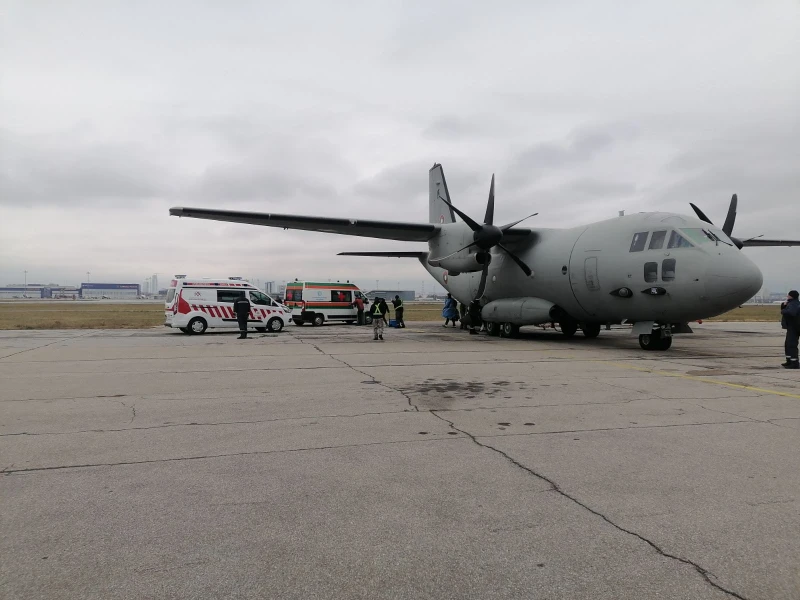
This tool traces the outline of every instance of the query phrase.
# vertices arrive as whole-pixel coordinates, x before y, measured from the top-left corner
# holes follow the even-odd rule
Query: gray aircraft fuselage
[[[683,323],[703,319],[729,311],[751,298],[760,290],[763,280],[760,270],[719,228],[692,217],[669,213],[639,213],[568,229],[533,229],[530,238],[508,245],[534,272],[527,278],[504,252],[493,247],[482,304],[505,298],[541,298],[559,306],[577,321],[604,323],[646,321],[665,323]],[[468,303],[477,296],[481,275],[476,266],[469,266],[473,257],[467,249],[436,266],[421,261],[430,274],[459,301]],[[462,222],[442,224],[442,232],[429,242],[431,258],[446,256],[471,241],[472,231]],[[668,247],[674,232],[681,237],[677,247]],[[631,290],[627,297],[618,292],[622,289]],[[462,267],[472,271],[455,274]]]

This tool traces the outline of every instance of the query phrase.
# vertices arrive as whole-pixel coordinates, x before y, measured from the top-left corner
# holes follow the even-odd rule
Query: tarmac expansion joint
[[[429,410],[431,414],[445,423],[455,431],[462,434],[478,446],[492,451],[500,455],[514,466],[543,481],[551,486],[551,490],[585,510],[598,517],[614,528],[621,532],[634,537],[645,543],[653,549],[660,555],[666,558],[691,567],[712,587],[739,600],[749,600],[748,598],[717,583],[717,577],[707,569],[692,560],[669,553],[651,540],[636,532],[619,525],[604,514],[586,504],[562,489],[554,480],[542,474],[523,464],[502,450],[482,442],[473,434],[456,426],[455,423],[439,415],[436,410]]]

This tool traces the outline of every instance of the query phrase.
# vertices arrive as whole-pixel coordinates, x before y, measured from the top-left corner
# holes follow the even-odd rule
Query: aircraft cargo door
[[[600,272],[602,259],[602,241],[586,239],[586,231],[576,242],[570,257],[569,274],[573,296],[585,313],[581,315],[576,314],[572,315],[579,320],[594,317],[604,300],[601,290]]]

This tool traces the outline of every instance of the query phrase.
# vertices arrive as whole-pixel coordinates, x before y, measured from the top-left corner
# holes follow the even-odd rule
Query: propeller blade
[[[429,264],[436,266],[442,261],[452,257],[476,244],[474,241],[466,246],[446,256],[428,260]]]
[[[484,224],[493,225],[494,205],[494,196],[495,178],[494,173],[492,176],[489,195],[486,212],[484,220]]]
[[[713,225],[713,222],[704,214],[702,210],[692,203],[690,203],[691,208],[692,207],[694,211],[700,219],[708,223]]]
[[[726,217],[725,221],[722,227],[723,232],[724,232],[730,237],[732,233],[737,212],[737,208],[738,202],[737,194],[733,194],[729,207],[728,213]]]
[[[477,295],[476,296],[475,300],[479,300],[484,294],[486,285],[489,267],[489,261],[484,266],[482,273]]]
[[[534,216],[538,216],[538,213],[534,213],[532,214],[527,216],[519,220],[506,225],[500,228],[503,233],[504,231],[504,233],[509,229],[517,225],[523,221]]]
[[[452,208],[455,213],[459,215],[470,228],[474,231],[478,231],[481,227],[481,226],[447,200],[440,196],[439,199],[440,199],[451,208]]]
[[[504,250],[508,256],[510,256],[515,263],[522,269],[526,276],[530,276],[532,273],[531,269],[520,259],[516,255],[501,244],[498,243],[497,246]]]

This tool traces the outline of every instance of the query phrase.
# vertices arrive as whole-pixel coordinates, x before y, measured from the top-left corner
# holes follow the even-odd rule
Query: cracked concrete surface
[[[703,324],[696,335],[678,337],[670,353],[643,353],[634,338],[613,330],[592,341],[536,331],[516,340],[470,336],[431,324],[416,324],[403,331],[388,329],[385,343],[371,343],[371,329],[342,326],[297,329],[240,342],[228,334],[186,336],[163,330],[88,332],[0,332],[0,517],[0,589],[6,598],[278,597],[283,598],[712,598],[785,599],[800,598],[800,378],[779,369],[782,332],[771,324]]]

